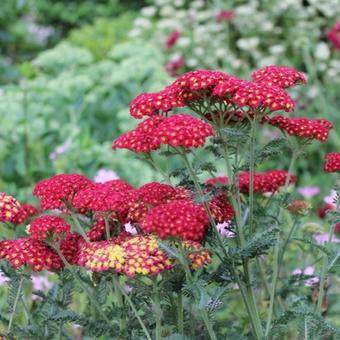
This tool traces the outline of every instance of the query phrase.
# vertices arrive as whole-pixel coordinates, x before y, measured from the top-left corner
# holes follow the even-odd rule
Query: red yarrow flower
[[[190,197],[190,193],[186,189],[175,187],[165,184],[155,182],[151,182],[142,186],[136,190],[136,201],[130,205],[129,211],[127,219],[130,221],[137,222],[144,218],[148,211],[153,208],[159,205],[175,201],[184,200],[188,200]]]
[[[171,49],[175,44],[178,39],[181,35],[182,34],[178,31],[173,31],[167,38],[165,42],[165,45],[166,49]]]
[[[155,233],[162,239],[172,236],[176,236],[180,237],[184,240],[188,240],[199,241],[203,238],[206,227],[209,222],[205,209],[201,206],[188,201],[176,201],[169,203],[160,205],[151,210],[141,222],[140,226],[143,231],[149,233]]]
[[[16,223],[16,218],[19,212],[21,207],[18,201],[13,197],[3,192],[0,192],[0,220],[1,222],[5,222]]]
[[[40,181],[35,187],[33,191],[33,195],[40,198],[40,204],[41,208],[46,209],[61,209],[65,208],[65,202],[71,204],[73,197],[75,193],[84,188],[93,185],[93,184],[89,179],[84,176],[77,174],[59,174],[47,179]]]
[[[155,131],[155,138],[163,144],[169,145],[174,147],[195,148],[200,147],[204,145],[207,137],[214,136],[214,131],[212,127],[207,123],[201,120],[186,114],[177,114],[163,120],[159,125]]]
[[[29,218],[34,216],[38,214],[38,212],[37,208],[30,204],[26,203],[21,203],[20,206],[19,212],[16,214],[14,223],[17,224],[21,224],[27,221]]]
[[[177,107],[183,107],[184,103],[180,97],[179,97],[177,89],[170,86],[163,90],[155,93],[142,93],[133,99],[130,105],[130,113],[134,118],[139,119],[143,118],[145,116],[151,116],[155,115],[158,111],[167,112]]]
[[[127,149],[134,152],[139,153],[148,153],[152,151],[160,148],[160,140],[153,135],[158,126],[165,118],[157,115],[158,116],[153,116],[147,119],[141,123],[133,130],[123,134],[114,141],[112,147],[114,149]]]
[[[273,193],[277,191],[281,187],[283,187],[286,183],[288,175],[288,172],[284,170],[271,170],[263,173],[257,172],[254,173],[254,180],[253,184],[255,193],[264,193],[269,192]],[[250,172],[241,172],[238,179],[239,181],[239,188],[241,193],[248,194],[250,189]],[[296,183],[296,177],[291,175],[290,174],[288,183]]]
[[[111,217],[117,218],[121,221],[125,221],[126,216],[130,205],[134,201],[136,196],[135,191],[130,189],[126,190],[118,191],[106,184],[97,183],[97,184],[82,190],[78,192],[75,196],[73,200],[73,206],[79,210],[91,211],[93,212],[104,213],[106,212],[111,213]]]
[[[71,227],[62,217],[48,215],[44,215],[35,219],[31,223],[27,228],[27,232],[31,235],[32,238],[39,240],[45,240],[49,233],[54,234],[63,234],[61,233],[67,234],[71,232]]]
[[[217,177],[211,178],[206,181],[206,184],[209,185],[213,186],[220,185],[224,185],[222,186],[228,185],[229,181],[229,178],[226,176],[219,176]]]
[[[216,17],[216,21],[219,22],[227,21],[231,21],[235,19],[235,13],[233,11],[229,10],[221,10],[217,13]]]
[[[229,79],[221,83],[214,88],[213,93],[216,97],[223,98],[227,103],[231,103],[243,107],[248,106],[254,109],[267,109],[272,112],[272,111],[283,110],[287,112],[293,111],[296,105],[293,99],[282,88],[275,86],[270,86],[258,83],[254,83],[236,78],[237,77],[230,77]]]
[[[332,123],[325,119],[312,119],[296,117],[289,118],[284,116],[279,115],[274,117],[266,119],[267,123],[274,126],[278,127],[282,130],[286,132],[291,136],[294,136],[302,138],[309,138],[316,139],[324,143],[328,138],[329,132],[334,127]]]
[[[307,82],[305,77],[303,73],[298,71],[293,68],[288,67],[284,66],[271,65],[255,71],[254,71],[251,76],[254,82],[261,84],[268,85],[266,86],[271,86],[275,85],[281,88],[289,88],[299,84],[304,84]]]
[[[176,56],[176,57],[169,60],[165,65],[165,69],[168,74],[172,77],[175,77],[178,73],[178,72],[185,64],[185,59],[181,56]]]
[[[335,49],[340,50],[340,22],[337,22],[331,30],[326,33],[326,36],[331,43]]]
[[[325,158],[324,171],[327,172],[340,172],[340,153],[334,152],[326,154]]]

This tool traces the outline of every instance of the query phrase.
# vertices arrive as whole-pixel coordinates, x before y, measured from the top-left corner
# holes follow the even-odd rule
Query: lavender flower
[[[5,284],[9,281],[11,280],[1,271],[0,272],[0,286],[4,285]]]
[[[94,181],[97,183],[104,183],[108,181],[113,180],[119,179],[119,177],[114,171],[105,169],[102,169],[98,170],[94,178]]]
[[[229,221],[225,221],[225,222],[216,224],[216,227],[221,236],[232,238],[236,236],[235,232],[231,230],[231,222]]]
[[[337,192],[335,190],[331,190],[331,191],[330,195],[329,195],[324,198],[324,202],[327,204],[335,205],[337,201]]]
[[[49,154],[49,159],[51,160],[55,160],[57,159],[59,155],[61,155],[65,153],[69,150],[72,145],[72,142],[69,140],[63,144],[55,148],[55,150]]]
[[[293,270],[292,275],[297,276],[295,275],[300,275],[311,276],[310,278],[304,281],[304,285],[308,287],[314,286],[314,285],[318,284],[320,279],[319,278],[318,276],[313,276],[315,271],[315,268],[312,266],[307,266],[303,271],[299,268],[295,268],[297,269]]]
[[[303,196],[304,198],[309,199],[319,194],[320,192],[320,188],[316,186],[304,186],[306,187],[301,187],[297,189],[297,192]]]
[[[328,242],[330,234],[328,233],[324,233],[320,234],[317,234],[313,235],[313,237],[317,244],[322,245],[323,245]],[[329,242],[336,243],[340,243],[340,239],[338,239],[334,234]]]

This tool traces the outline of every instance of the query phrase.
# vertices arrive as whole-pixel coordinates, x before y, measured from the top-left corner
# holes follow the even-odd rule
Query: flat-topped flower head
[[[71,232],[71,227],[62,217],[48,215],[44,215],[33,220],[30,224],[27,229],[32,238],[40,240],[45,240],[49,233],[53,235],[58,234],[67,234]]]
[[[194,71],[186,72],[175,80],[170,86],[171,88],[175,89],[179,92],[181,91],[179,90],[196,91],[210,89],[233,76],[220,71],[208,70],[196,70]]]
[[[324,143],[328,138],[329,132],[334,127],[332,123],[325,119],[312,119],[296,117],[292,117],[292,118],[279,115],[266,120],[271,125],[275,126],[286,132],[291,136],[295,136],[301,138],[307,138],[316,139]]]
[[[298,71],[293,68],[284,66],[271,65],[260,69],[253,72],[251,76],[254,82],[271,86],[275,85],[282,88],[289,88],[299,84],[304,84],[307,82],[305,77],[303,73]]]
[[[16,223],[16,218],[19,212],[21,207],[18,201],[13,197],[3,192],[0,192],[0,222],[5,222]]]
[[[141,123],[133,130],[123,134],[114,141],[112,147],[114,149],[127,149],[134,152],[139,153],[148,153],[152,151],[160,148],[160,140],[155,137],[154,133],[158,126],[165,118],[161,116],[152,116]]]
[[[34,216],[38,214],[38,209],[32,205],[27,203],[21,203],[20,206],[19,212],[16,214],[14,223],[17,224],[21,224],[28,220],[29,218]]]
[[[57,270],[62,268],[63,266],[62,262],[58,255],[48,246],[42,241],[34,239],[29,237],[19,238],[14,240],[10,240],[0,241],[0,259],[4,259],[8,261],[13,268],[18,268],[24,265],[28,265],[34,271],[40,271],[44,269],[49,270]]]
[[[324,171],[327,172],[340,172],[340,153],[334,152],[326,154],[325,158]]]
[[[269,192],[273,193],[277,191],[282,187],[285,186],[288,176],[288,172],[284,170],[271,170],[264,173],[256,172],[254,174],[254,193],[265,193]],[[250,189],[250,172],[241,172],[239,175],[239,188],[242,193],[248,194]],[[296,177],[291,175],[290,174],[288,183],[296,183]]]
[[[211,178],[206,181],[206,184],[209,185],[214,186],[218,185],[223,186],[228,185],[229,181],[229,178],[226,176],[219,176],[217,177]]]
[[[76,192],[86,187],[93,185],[93,184],[89,179],[84,176],[77,174],[59,174],[43,180],[38,183],[35,187],[33,191],[33,195],[40,198],[40,202],[41,208],[46,209],[60,209],[65,208],[65,202],[70,204]]]
[[[184,247],[188,253],[188,257],[190,261],[190,265],[192,269],[196,270],[205,266],[206,266],[212,262],[211,256],[210,255],[208,251],[204,250],[201,244],[197,242],[191,241],[184,241],[183,243]]]
[[[214,131],[211,125],[197,118],[184,114],[176,114],[162,121],[157,128],[154,133],[157,140],[159,140],[161,144],[169,145],[174,147],[195,148],[203,146],[205,143],[207,138],[214,135]]]
[[[186,200],[190,198],[190,194],[188,190],[178,187],[174,187],[170,185],[154,182],[145,184],[136,190],[136,199],[130,206],[128,215],[127,220],[137,222],[144,218],[148,211],[158,205],[171,202],[173,201]]]
[[[135,198],[135,190],[131,190],[128,186],[124,186],[125,190],[116,191],[116,188],[109,184],[105,183],[97,183],[97,184],[79,191],[74,197],[72,204],[76,209],[86,211],[96,212],[100,213],[109,212],[113,214],[117,219],[124,220],[129,208],[130,203],[134,202]]]
[[[242,80],[235,77],[230,77],[229,79],[221,83],[214,88],[213,93],[216,97],[223,98],[227,103],[231,103],[241,107],[247,106],[253,109],[265,109],[271,112],[281,110],[288,112],[293,111],[296,105],[293,99],[281,88],[277,86],[270,86],[263,84]]]
[[[179,38],[181,36],[181,32],[177,31],[173,31],[167,38],[165,42],[165,45],[166,49],[170,49],[174,46],[176,42]]]
[[[143,231],[149,233],[155,233],[162,239],[173,236],[178,236],[185,240],[201,241],[204,235],[206,227],[209,222],[205,209],[202,206],[189,201],[176,201],[160,205],[149,211],[143,220],[141,221],[140,226]]]
[[[95,242],[84,244],[80,251],[78,259],[78,265],[83,266],[90,270],[98,272],[110,270],[110,269],[128,276],[133,277],[137,275],[156,275],[165,270],[172,269],[172,262],[163,251],[159,249],[156,238],[152,236],[143,236],[139,235],[120,240]]]
[[[130,105],[130,115],[139,120],[145,116],[151,116],[155,115],[159,111],[163,112],[167,112],[175,108],[184,106],[184,102],[182,100],[178,95],[178,91],[172,87],[167,87],[163,90],[158,92],[152,93],[142,93],[133,99]]]

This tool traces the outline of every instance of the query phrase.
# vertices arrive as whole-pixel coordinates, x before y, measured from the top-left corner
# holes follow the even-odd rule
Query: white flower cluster
[[[180,0],[154,0],[152,6],[145,7],[141,12],[141,16],[135,20],[130,36],[152,36],[157,42],[168,54],[168,61],[183,58],[185,62],[183,71],[198,68],[206,68],[223,69],[230,72],[248,72],[252,69],[273,63],[291,65],[301,69],[307,69],[311,67],[324,74],[333,83],[340,74],[340,63],[332,46],[325,38],[326,31],[331,28],[340,16],[340,4],[338,0],[310,0],[307,4],[301,1],[291,0],[275,0],[264,2],[257,0],[251,0],[241,4],[237,0],[235,7],[228,7],[227,3],[222,8],[223,2],[209,2],[201,0],[188,1]],[[173,47],[169,49],[165,49],[165,42],[168,36],[175,31],[182,33]],[[234,18],[217,19],[222,10],[232,12]]]

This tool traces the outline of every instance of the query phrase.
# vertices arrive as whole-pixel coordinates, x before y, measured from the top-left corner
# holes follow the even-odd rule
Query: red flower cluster
[[[173,31],[167,38],[165,42],[165,45],[166,49],[171,49],[175,44],[178,39],[181,35],[182,34],[178,31]]]
[[[160,116],[154,116],[147,119],[138,125],[137,128],[120,136],[113,144],[113,149],[124,148],[139,153],[147,153],[159,148],[161,144],[170,145],[174,147],[178,146],[187,148],[203,146],[207,137],[214,135],[214,131],[210,125],[198,119],[188,115],[182,114],[178,114],[167,118]]]
[[[150,233],[154,232],[162,239],[172,236],[178,236],[185,240],[189,240],[198,241],[202,240],[206,227],[209,222],[205,209],[201,206],[188,201],[176,201],[160,205],[151,210],[142,221],[140,225],[141,229],[145,232]]]
[[[334,153],[330,153],[326,154],[325,158],[324,171],[329,172],[340,172],[340,153],[332,152]]]
[[[222,186],[228,185],[229,181],[229,178],[225,176],[218,176],[220,177],[216,177],[208,179],[206,182],[207,185],[215,186],[218,185],[224,185]]]
[[[159,92],[153,93],[143,93],[139,95],[133,99],[130,105],[130,112],[133,117],[137,119],[143,118],[145,116],[151,116],[155,115],[158,111],[167,112],[174,108],[179,107],[183,107],[184,105],[183,101],[179,97],[177,92],[171,87],[168,87],[163,90]]]
[[[284,170],[272,170],[262,173],[258,172],[254,173],[254,192],[258,193],[275,192],[281,187],[285,185],[288,176],[288,172]],[[250,183],[250,172],[243,172],[239,174],[239,186],[240,192],[245,193],[249,193]],[[289,183],[296,183],[296,176],[289,176]]]
[[[195,270],[207,265],[211,263],[211,258],[209,252],[207,251],[202,250],[202,246],[200,243],[192,241],[184,241],[183,244],[186,250],[189,252],[188,257],[191,262],[191,267]]]
[[[27,229],[28,233],[35,239],[42,240],[47,239],[48,233],[57,234],[65,233],[66,234],[70,233],[71,229],[70,225],[62,218],[57,216],[46,215],[39,217],[31,222]]]
[[[111,212],[113,216],[121,221],[124,221],[128,212],[130,204],[136,199],[135,191],[130,189],[130,186],[119,185],[117,189],[110,181],[105,183],[98,183],[77,192],[73,200],[73,207],[85,211],[100,212],[102,213],[107,212]],[[120,186],[121,190],[117,190]]]
[[[240,107],[248,106],[254,109],[258,109],[265,108],[271,111],[283,110],[287,112],[293,111],[295,108],[295,103],[291,97],[282,89],[276,86],[271,86],[259,83],[254,83],[233,77],[230,77],[229,79],[216,86],[213,91],[213,94],[218,97],[223,98],[228,102],[239,106]]]
[[[215,135],[211,126],[203,121],[188,115],[182,114],[178,114],[170,117],[166,119],[160,124],[155,132],[155,137],[163,144],[169,145],[174,147],[195,148],[199,147],[204,145],[207,137]]]
[[[64,202],[71,203],[74,195],[76,192],[84,188],[93,184],[89,179],[84,176],[77,174],[59,174],[47,179],[40,181],[35,187],[33,191],[33,195],[40,197],[40,204],[43,209],[57,209],[64,208],[65,206]]]
[[[148,211],[153,208],[159,205],[176,201],[189,199],[190,196],[188,191],[182,188],[176,188],[169,185],[155,182],[151,182],[142,186],[136,190],[136,199],[130,206],[128,217],[129,221],[137,222],[144,218]]]
[[[331,30],[326,33],[326,36],[328,39],[332,44],[335,49],[340,50],[340,22],[337,22]]]
[[[28,220],[29,218],[38,214],[38,211],[33,205],[25,203],[21,203],[20,208],[18,213],[16,214],[14,223],[17,224],[21,224]]]
[[[264,68],[254,71],[251,76],[254,82],[266,85],[271,86],[275,85],[282,88],[289,88],[294,86],[298,84],[304,84],[307,82],[305,77],[303,73],[299,72],[293,68],[288,67],[284,66],[271,65]]]
[[[18,201],[16,199],[9,195],[3,192],[0,192],[0,222],[7,222],[16,223],[16,217],[20,210],[20,205]]]
[[[233,11],[229,10],[220,10],[216,16],[216,21],[218,22],[229,21],[233,21],[231,20],[235,19],[235,13]]]
[[[303,138],[311,138],[319,140],[324,143],[328,138],[329,132],[333,127],[332,123],[325,119],[311,119],[296,117],[291,118],[279,115],[274,117],[266,119],[270,125],[276,126],[285,131],[290,135],[291,135]]]
[[[180,69],[185,65],[185,59],[181,56],[175,56],[175,58],[171,58],[165,65],[165,69],[168,74],[172,77],[175,77]]]

